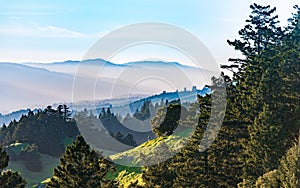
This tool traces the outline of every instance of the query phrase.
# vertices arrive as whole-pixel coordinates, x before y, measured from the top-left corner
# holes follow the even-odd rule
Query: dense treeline
[[[70,113],[66,105],[59,105],[56,110],[49,106],[42,111],[40,110],[35,114],[31,111],[28,112],[28,115],[23,115],[18,122],[14,120],[7,126],[2,127],[0,133],[0,141],[3,145],[8,146],[14,143],[28,143],[35,144],[39,152],[44,154],[48,154],[59,158],[65,149],[65,146],[62,139],[68,138],[75,139],[79,132],[75,121],[70,118]]]

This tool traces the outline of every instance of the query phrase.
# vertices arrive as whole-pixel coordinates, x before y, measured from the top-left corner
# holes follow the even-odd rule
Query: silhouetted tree
[[[173,134],[179,123],[179,121],[181,117],[181,108],[182,108],[180,104],[169,104],[167,108],[163,107],[160,109],[158,111],[156,115],[151,121],[152,131],[158,136],[166,135],[170,135]]]

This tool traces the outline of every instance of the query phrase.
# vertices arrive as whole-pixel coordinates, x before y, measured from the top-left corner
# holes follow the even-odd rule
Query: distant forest
[[[0,171],[0,187],[26,187],[26,180],[19,173],[7,169],[9,161],[23,161],[25,167],[32,171],[39,172],[43,169],[41,158],[45,154],[60,159],[49,178],[45,181],[37,183],[36,187],[118,187],[141,188],[219,187],[260,188],[271,187],[300,188],[300,8],[295,6],[294,12],[285,27],[280,26],[275,8],[253,4],[251,8],[251,13],[244,27],[239,32],[239,38],[234,40],[227,40],[228,44],[243,54],[243,58],[230,58],[228,63],[220,67],[225,70],[218,78],[212,77],[212,84],[208,86],[212,92],[203,96],[198,95],[196,102],[182,105],[180,100],[166,101],[156,105],[146,100],[135,112],[124,117],[113,113],[108,107],[96,115],[84,110],[71,117],[67,105],[61,105],[55,110],[50,106],[35,113],[31,111],[20,119],[2,127],[0,133]],[[95,150],[81,134],[75,121],[86,126],[85,133],[93,136],[112,137],[116,140],[134,148],[161,147],[152,154],[162,158],[168,153],[173,153],[171,158],[159,161],[154,165],[145,165],[141,167],[130,167],[111,162],[112,156],[105,155],[104,151]],[[206,149],[200,144],[211,117],[213,96],[218,103],[221,94],[217,91],[221,87],[226,87],[227,101],[225,117],[221,128],[212,144]],[[170,138],[176,138],[190,130],[194,130],[186,141],[182,149],[175,153],[167,144],[158,144]],[[125,127],[128,126],[150,126],[151,131],[139,134]],[[110,149],[110,141],[100,143],[102,148]],[[20,150],[12,149],[21,143],[27,145]],[[147,164],[147,156],[140,155],[140,160]],[[97,125],[100,121],[105,129],[100,129]],[[156,114],[149,120],[151,112]],[[211,131],[211,135],[217,134]]]

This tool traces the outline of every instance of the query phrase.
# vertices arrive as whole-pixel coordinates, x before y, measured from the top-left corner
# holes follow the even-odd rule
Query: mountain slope
[[[0,70],[1,78],[0,85],[1,89],[0,96],[0,102],[2,106],[0,110],[3,112],[8,111],[24,108],[28,108],[41,107],[54,102],[59,101],[63,101],[70,98],[72,90],[72,83],[73,79],[72,76],[61,73],[52,72],[45,69],[35,68],[23,65],[10,63],[0,63]]]

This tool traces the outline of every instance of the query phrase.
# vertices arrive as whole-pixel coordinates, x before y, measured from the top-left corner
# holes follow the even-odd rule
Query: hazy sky
[[[226,40],[236,38],[238,30],[243,27],[250,13],[249,5],[255,2],[263,5],[270,4],[277,7],[277,12],[283,25],[290,16],[293,10],[293,5],[299,4],[299,0],[261,0],[257,1],[243,0],[188,0],[184,1],[170,0],[78,0],[74,1],[70,0],[8,0],[0,0],[0,62],[48,62],[70,60],[81,60],[90,47],[101,37],[117,28],[127,25],[142,22],[158,22],[172,24],[184,28],[199,38],[208,48],[219,64],[226,62],[228,58],[235,55],[234,50],[226,44]],[[160,59],[168,61],[182,61],[179,63],[188,64],[181,53],[162,46],[143,45],[145,46],[137,46],[126,50],[118,55],[112,60],[117,63],[147,59]]]

